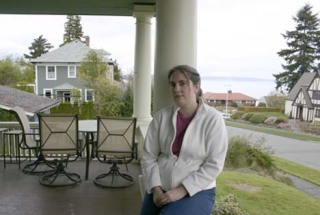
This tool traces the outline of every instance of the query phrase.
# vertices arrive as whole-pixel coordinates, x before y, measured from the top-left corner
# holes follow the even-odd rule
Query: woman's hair
[[[199,84],[200,86],[201,80],[200,75],[196,69],[190,66],[186,65],[179,65],[174,67],[169,71],[168,75],[168,79],[170,82],[170,79],[173,73],[177,71],[179,71],[185,74],[187,78],[187,79],[192,81],[194,85]],[[201,87],[197,93],[197,100],[198,102],[200,98],[201,100],[202,94],[202,90]]]

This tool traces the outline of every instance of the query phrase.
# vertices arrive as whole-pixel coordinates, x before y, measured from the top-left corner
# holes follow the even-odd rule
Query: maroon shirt
[[[175,139],[172,145],[172,150],[173,154],[179,157],[180,152],[184,135],[187,128],[194,116],[188,117],[183,116],[183,114],[178,111],[177,118],[176,134]]]

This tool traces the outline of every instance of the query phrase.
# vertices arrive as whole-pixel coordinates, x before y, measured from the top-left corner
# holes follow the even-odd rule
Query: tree
[[[308,72],[314,72],[320,68],[319,64],[320,56],[320,31],[319,29],[320,21],[317,17],[318,14],[312,14],[312,7],[307,3],[303,8],[298,11],[296,17],[293,17],[293,19],[297,24],[297,25],[294,31],[288,31],[282,35],[287,41],[288,48],[280,51],[277,54],[285,60],[287,64],[281,64],[284,71],[277,74],[272,74],[276,79],[276,90],[283,86],[288,92],[292,89],[303,73]]]
[[[67,43],[69,43],[77,39],[81,41],[82,41],[81,39],[83,38],[83,34],[81,22],[81,16],[77,15],[68,15],[67,18],[68,21],[65,24],[65,32],[63,36],[63,43],[61,46]]]
[[[121,70],[116,60],[114,62],[114,80],[120,82],[124,81],[123,80],[123,75]]]
[[[120,96],[122,91],[119,87],[114,84],[109,78],[108,69],[108,63],[104,60],[106,52],[89,51],[86,57],[81,64],[79,71],[79,77],[83,80],[84,84],[87,88],[92,89],[94,92],[95,103],[94,104],[95,110],[97,115],[115,116],[119,116],[121,112],[121,101]]]
[[[25,58],[31,60],[29,59],[34,59],[41,56],[42,54],[46,53],[51,49],[54,47],[46,40],[48,39],[43,38],[43,35],[40,35],[38,38],[34,39],[34,40],[30,47],[27,48],[30,50],[30,54],[24,54],[24,56]]]
[[[9,56],[1,60],[0,61],[0,85],[3,85],[11,87],[15,87],[19,79],[20,74],[20,70],[19,65],[12,59],[13,58]]]

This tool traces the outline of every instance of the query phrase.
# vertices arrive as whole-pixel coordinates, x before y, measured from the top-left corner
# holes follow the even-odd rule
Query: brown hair
[[[186,75],[187,79],[192,81],[194,85],[195,85],[199,83],[200,85],[201,81],[200,75],[196,69],[190,66],[186,65],[179,65],[174,67],[169,71],[168,75],[168,79],[170,82],[170,78],[174,72],[178,71],[182,72]],[[202,94],[202,89],[200,88],[197,94],[197,100],[198,102],[200,98],[201,100]]]

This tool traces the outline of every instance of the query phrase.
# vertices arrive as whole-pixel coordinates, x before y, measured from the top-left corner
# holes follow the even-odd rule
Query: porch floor
[[[141,198],[138,177],[141,172],[140,164],[134,163],[128,165],[129,173],[135,178],[135,184],[125,188],[101,188],[96,186],[93,182],[94,177],[109,170],[110,165],[102,164],[97,161],[91,161],[90,166],[89,178],[86,182],[84,178],[85,172],[85,160],[81,160],[69,163],[68,169],[81,175],[82,181],[79,185],[71,187],[57,188],[46,187],[39,184],[39,175],[27,175],[18,169],[18,164],[8,164],[5,170],[3,167],[3,162],[1,159],[0,164],[0,214],[13,215],[69,215],[132,215],[139,214],[141,203]],[[121,164],[121,170],[126,171],[125,166]],[[29,162],[26,161],[22,163],[22,167]]]

